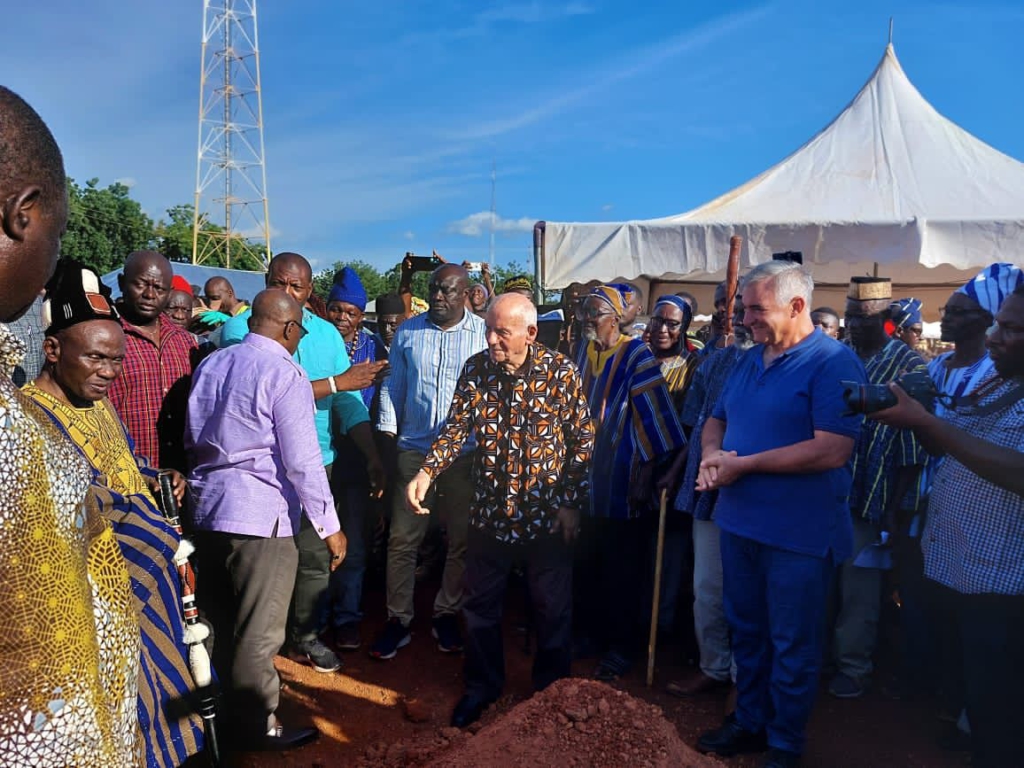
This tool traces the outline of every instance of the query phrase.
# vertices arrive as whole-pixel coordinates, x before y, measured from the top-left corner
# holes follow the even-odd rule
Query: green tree
[[[190,204],[184,204],[175,206],[166,210],[167,220],[161,219],[156,225],[154,231],[158,250],[170,260],[176,262],[190,262],[192,258],[194,207]]]
[[[162,219],[156,224],[154,233],[158,248],[170,261],[185,262],[192,262],[193,244],[194,206],[190,204],[181,204],[166,210],[167,220]],[[260,257],[264,250],[263,246],[240,237],[233,237],[231,269],[262,271],[263,267]],[[205,233],[217,235],[224,232],[224,228],[210,222],[205,215],[201,217],[200,238]],[[207,258],[203,263],[210,266],[226,266],[223,257]]]
[[[140,204],[129,196],[129,187],[116,182],[103,189],[99,188],[99,180],[95,178],[88,180],[83,188],[69,177],[68,182],[69,206],[68,227],[61,244],[61,254],[76,259],[89,266],[102,275],[121,267],[126,256],[132,251],[154,247],[153,222],[142,209]]]

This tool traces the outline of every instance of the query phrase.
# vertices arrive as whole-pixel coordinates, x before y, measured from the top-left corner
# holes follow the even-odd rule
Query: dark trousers
[[[721,541],[724,588],[724,607],[731,632],[733,656],[736,666],[737,705],[736,718],[741,726],[752,731],[766,729],[770,746],[799,753],[803,753],[806,725],[812,710],[822,658],[828,588],[834,568],[833,560],[783,550],[723,531]]]
[[[298,563],[289,621],[289,640],[296,644],[316,639],[324,627],[323,620],[327,612],[328,592],[330,580],[330,551],[304,513],[301,518],[299,533],[295,537],[298,553]],[[332,465],[328,465],[324,468],[330,482]]]
[[[649,617],[651,595],[648,589],[650,518],[640,518],[628,520],[588,519],[582,521],[581,542],[585,550],[577,573],[579,605],[583,613],[578,624],[602,649],[620,654],[627,659],[632,659]]]
[[[1024,597],[993,594],[964,594],[936,585],[945,595],[945,599],[954,609],[962,654],[963,690],[971,732],[973,768],[1011,768],[1024,764],[1024,700],[1020,689],[1024,679]]]
[[[506,588],[510,572],[515,564],[525,561],[527,585],[532,605],[537,644],[532,674],[535,690],[541,690],[556,680],[571,675],[572,558],[570,550],[559,534],[523,544],[505,544],[471,528],[467,544],[463,613],[466,627],[465,662],[464,674],[466,693],[489,702],[500,697],[505,681],[505,669],[501,623]]]
[[[279,702],[280,680],[274,665],[274,657],[284,642],[289,603],[294,585],[298,556],[294,538],[263,538],[216,532],[199,532],[196,537],[196,556],[203,578],[197,582],[197,602],[212,625],[214,633],[213,663],[225,692],[225,717],[241,734],[254,736],[266,733]]]

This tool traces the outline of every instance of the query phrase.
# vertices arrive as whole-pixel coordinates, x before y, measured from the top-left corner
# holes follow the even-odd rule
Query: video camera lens
[[[862,384],[850,381],[842,381],[844,401],[850,414],[869,414],[895,406],[897,402],[896,396],[887,385],[871,384]],[[934,403],[938,392],[928,373],[921,371],[912,371],[896,378],[896,383],[911,397],[919,402],[931,413],[934,409]]]

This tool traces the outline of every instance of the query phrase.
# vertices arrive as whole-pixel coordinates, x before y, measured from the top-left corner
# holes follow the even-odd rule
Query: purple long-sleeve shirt
[[[285,537],[296,535],[303,510],[322,539],[341,530],[317,441],[312,389],[305,373],[278,342],[250,332],[238,345],[211,354],[196,371],[189,399],[185,440],[191,459],[189,482],[195,499],[194,524],[197,529],[263,537]]]

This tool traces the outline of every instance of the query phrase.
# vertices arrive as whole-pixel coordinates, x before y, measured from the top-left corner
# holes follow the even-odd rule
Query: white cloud
[[[409,231],[404,232],[403,236],[405,240],[411,241],[415,239],[416,235],[413,231],[409,230]]]
[[[127,177],[114,178],[114,182],[122,185],[130,189],[134,187],[137,183],[137,180],[133,177],[129,176]]]
[[[614,205],[610,203],[601,206],[601,211],[605,213],[607,213],[613,210],[614,206]]]
[[[488,211],[481,211],[449,224],[447,229],[449,233],[459,234],[470,237],[478,237],[490,233],[492,225],[491,220],[493,215]],[[526,217],[515,219],[507,219],[494,214],[493,230],[498,233],[526,233],[532,231],[537,219]]]

